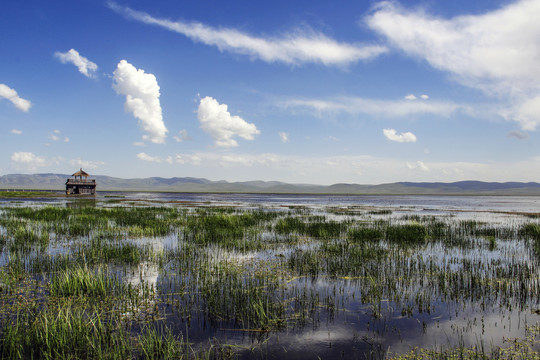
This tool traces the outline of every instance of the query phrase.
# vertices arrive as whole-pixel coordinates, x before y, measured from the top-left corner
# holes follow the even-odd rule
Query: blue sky
[[[0,175],[14,173],[72,173],[82,167],[91,174],[124,177],[203,177],[217,181],[271,180],[315,184],[349,183],[372,184],[400,181],[539,181],[540,177],[540,21],[540,1],[329,1],[103,1],[91,0],[43,2],[31,1],[3,1],[0,8]]]

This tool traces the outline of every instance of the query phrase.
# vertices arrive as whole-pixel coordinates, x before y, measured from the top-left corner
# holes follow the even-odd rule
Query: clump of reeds
[[[56,307],[39,309],[35,308],[17,313],[13,318],[5,318],[2,327],[2,337],[0,337],[0,358],[5,359],[99,359],[125,359],[130,357],[131,348],[128,335],[120,324],[108,318],[102,313],[88,312],[80,308],[74,308],[68,305],[60,305]]]
[[[78,266],[58,273],[52,277],[49,285],[51,296],[60,296],[64,297],[79,296],[101,298],[122,294],[128,291],[128,286],[124,283],[116,276],[107,272],[100,268],[94,271],[84,266]]]

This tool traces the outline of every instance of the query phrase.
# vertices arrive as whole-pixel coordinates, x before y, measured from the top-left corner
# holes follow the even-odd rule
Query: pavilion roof
[[[86,177],[90,176],[89,174],[82,170],[82,167],[81,169],[72,175],[72,176],[77,177],[75,176],[79,176],[83,177],[82,176]]]

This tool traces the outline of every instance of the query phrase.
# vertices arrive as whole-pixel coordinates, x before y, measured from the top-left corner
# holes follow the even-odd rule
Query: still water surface
[[[164,315],[160,321],[174,329],[176,334],[187,335],[194,346],[205,346],[209,339],[217,339],[218,343],[234,345],[242,358],[287,358],[291,359],[326,358],[381,358],[390,354],[400,354],[414,347],[438,348],[461,346],[476,346],[486,350],[507,344],[505,338],[524,338],[526,327],[539,322],[540,296],[539,289],[540,267],[537,255],[532,252],[526,242],[515,240],[497,240],[497,249],[491,249],[483,245],[483,239],[465,239],[471,241],[471,247],[450,247],[437,243],[401,253],[406,260],[391,260],[376,269],[383,271],[397,283],[397,290],[407,294],[416,294],[416,298],[397,301],[385,284],[372,284],[368,286],[379,286],[383,295],[376,303],[364,297],[368,284],[365,279],[339,278],[324,276],[300,278],[290,282],[286,290],[291,297],[305,290],[313,296],[332,301],[333,305],[315,309],[309,321],[280,331],[267,333],[246,331],[229,322],[211,323],[202,311],[192,311],[188,320],[165,302],[160,303],[160,310]],[[347,196],[232,194],[208,194],[101,192],[96,197],[96,206],[142,206],[149,205],[191,207],[233,206],[238,208],[291,209],[302,207],[313,213],[334,216],[332,210],[345,209],[362,216],[371,211],[370,219],[395,220],[407,215],[432,216],[443,221],[450,219],[457,222],[470,220],[481,221],[490,225],[516,228],[526,223],[538,223],[538,219],[529,215],[540,213],[540,197],[500,196]],[[536,284],[527,283],[532,290],[526,296],[503,298],[502,292],[494,292],[466,294],[460,299],[445,295],[441,287],[429,284],[430,278],[417,271],[405,284],[399,281],[416,266],[416,262],[445,269],[456,276],[471,266],[479,270],[482,281],[491,281],[490,270],[500,266],[502,270],[527,268]],[[124,279],[133,284],[144,281],[154,286],[162,298],[166,291],[158,289],[173,288],[183,269],[163,268],[151,263],[143,263]],[[1,202],[0,206],[39,206],[49,204],[72,206],[76,201],[60,198],[52,199],[7,200]],[[177,236],[144,240],[158,251],[176,246]],[[255,259],[277,256],[275,251],[225,255]],[[463,282],[474,282],[471,274],[477,270],[468,270]],[[288,256],[291,249],[283,249],[280,256]],[[113,203],[114,198],[123,200],[119,205]],[[376,214],[380,210],[390,210],[385,213]],[[50,252],[62,251],[51,247]]]

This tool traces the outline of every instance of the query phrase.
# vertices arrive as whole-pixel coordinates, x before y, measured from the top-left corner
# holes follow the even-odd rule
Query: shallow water
[[[222,344],[233,345],[241,358],[287,358],[294,359],[317,358],[382,358],[389,354],[400,354],[416,346],[429,348],[475,346],[488,350],[505,344],[504,338],[524,338],[527,326],[540,322],[540,261],[525,240],[493,237],[495,247],[489,248],[487,236],[462,238],[469,246],[451,246],[442,242],[432,242],[420,247],[403,250],[384,245],[400,257],[387,259],[363,269],[368,276],[338,276],[321,273],[316,276],[302,276],[286,281],[278,297],[291,300],[286,314],[294,318],[293,306],[301,294],[307,294],[306,306],[315,304],[304,321],[292,321],[285,327],[268,331],[254,331],[232,320],[212,318],[205,309],[207,299],[197,293],[199,284],[192,287],[193,293],[185,295],[182,290],[198,276],[195,269],[181,268],[168,262],[161,266],[148,260],[125,271],[124,281],[135,286],[143,283],[153,287],[161,316],[157,322],[169,325],[177,335],[187,336],[195,347],[204,347],[210,339],[216,339]],[[196,208],[230,207],[285,212],[290,209],[304,208],[306,214],[322,215],[333,220],[411,222],[407,216],[433,217],[444,223],[458,224],[463,221],[473,221],[489,226],[516,229],[527,223],[538,223],[538,218],[531,218],[530,214],[540,214],[540,197],[452,196],[345,196],[221,194],[133,193],[104,193],[91,202],[61,198],[0,201],[2,207],[36,207],[51,205],[71,207],[158,206]],[[285,267],[292,252],[317,250],[323,242],[307,239],[292,245],[280,245],[272,249],[243,251],[211,246],[197,250],[210,263],[230,262],[247,269],[256,268],[257,261],[269,261]],[[163,237],[126,239],[140,245],[150,246],[155,253],[178,250],[182,245],[178,233]],[[435,273],[459,276],[463,288],[453,293],[430,278]],[[510,274],[504,286],[527,286],[526,293],[495,287],[492,283],[500,273]],[[51,256],[69,253],[72,249],[65,244],[52,242],[44,252]],[[268,243],[279,237],[266,229],[261,235]],[[7,265],[8,255],[5,249],[0,256],[0,266]],[[530,279],[517,279],[524,270]],[[35,251],[27,257],[40,256]],[[0,226],[0,235],[6,231]],[[189,306],[184,313],[180,308]]]

